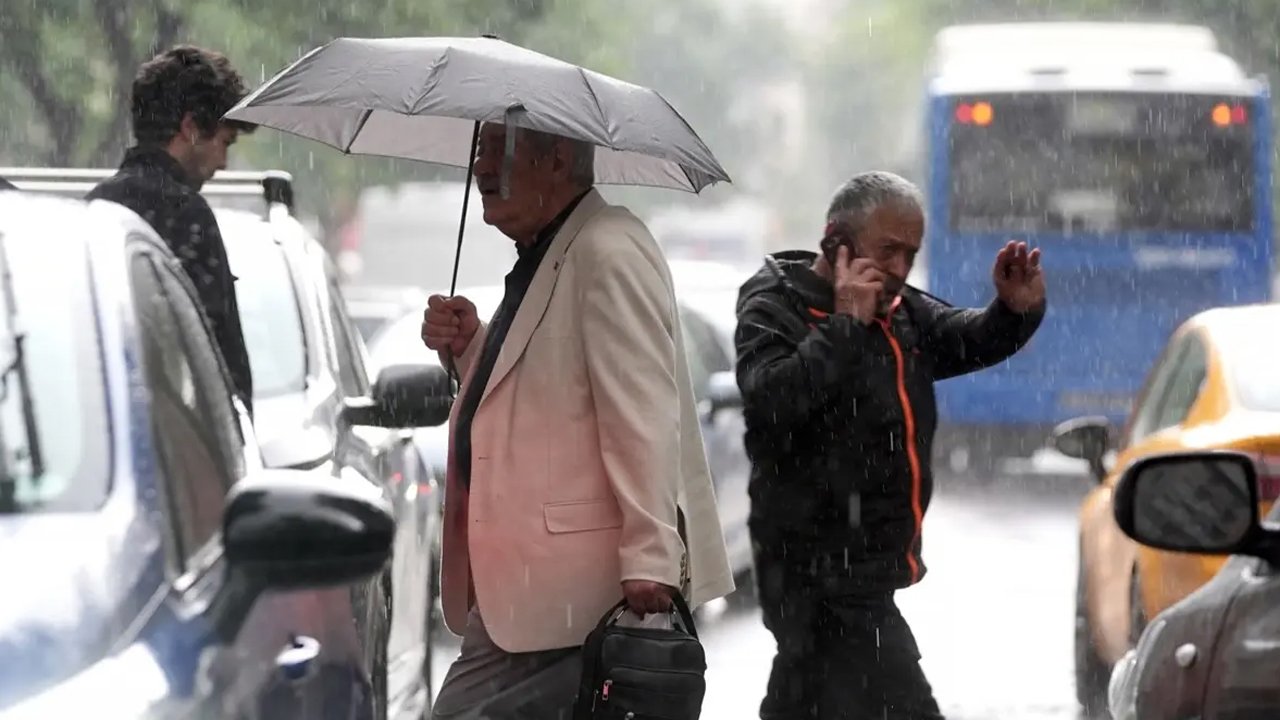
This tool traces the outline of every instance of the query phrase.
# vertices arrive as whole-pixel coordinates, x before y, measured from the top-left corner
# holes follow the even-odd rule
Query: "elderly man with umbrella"
[[[674,187],[695,192],[726,175],[687,124],[658,94],[494,39],[335,40],[282,72],[227,115],[321,140],[344,150],[464,165],[474,172],[487,221],[516,242],[519,258],[507,276],[505,296],[493,318],[484,323],[465,297],[434,295],[423,317],[423,342],[459,373],[462,388],[452,414],[442,558],[442,592],[446,623],[463,638],[461,653],[445,680],[434,709],[435,718],[570,718],[578,689],[583,641],[598,619],[622,597],[636,615],[668,612],[675,592],[695,606],[733,591],[701,434],[670,273],[655,238],[629,210],[608,204],[593,186],[598,182]],[[459,146],[471,134],[471,154],[460,157]]]

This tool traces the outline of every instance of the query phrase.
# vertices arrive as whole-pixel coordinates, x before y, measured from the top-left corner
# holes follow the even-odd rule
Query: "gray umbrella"
[[[388,156],[463,167],[469,166],[468,143],[475,122],[504,122],[597,144],[596,177],[600,184],[644,185],[696,192],[717,181],[729,181],[728,175],[685,120],[656,92],[490,37],[475,38],[445,38],[337,39],[311,52],[258,88],[227,114],[227,118],[275,128],[325,143],[346,153]]]
[[[488,36],[477,38],[340,38],[312,51],[255,90],[227,114],[226,118],[274,128],[328,144],[346,153],[395,157],[468,168],[463,208],[464,221],[480,122],[499,122],[595,143],[595,171],[597,183],[650,186],[697,192],[716,181],[729,181],[728,175],[687,122],[658,93]],[[508,134],[508,161],[515,135]],[[458,243],[459,258],[464,227],[460,224]]]
[[[226,119],[270,127],[328,144],[346,153],[394,157],[468,168],[451,293],[454,294],[480,122],[499,122],[589,142],[596,145],[595,172],[597,183],[660,187],[696,192],[717,181],[729,181],[728,175],[687,122],[658,93],[488,36],[477,38],[340,38],[312,51],[270,79],[227,113]],[[508,168],[516,134],[508,132],[506,152]]]

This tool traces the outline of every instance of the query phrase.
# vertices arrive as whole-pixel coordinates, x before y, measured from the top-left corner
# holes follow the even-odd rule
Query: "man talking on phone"
[[[956,309],[905,284],[925,233],[920,190],[903,178],[885,171],[853,176],[831,199],[820,252],[788,251],[767,257],[764,267],[742,287],[738,301],[737,378],[745,401],[746,447],[752,462],[750,522],[760,605],[778,648],[760,716],[763,720],[821,719],[936,720],[942,716],[921,668],[916,640],[896,606],[894,592],[920,582],[926,570],[922,557],[922,522],[932,494],[930,455],[937,418],[933,382],[986,368],[1011,356],[1031,338],[1045,313],[1045,287],[1038,250],[1009,241],[993,258],[994,300],[984,309]]]

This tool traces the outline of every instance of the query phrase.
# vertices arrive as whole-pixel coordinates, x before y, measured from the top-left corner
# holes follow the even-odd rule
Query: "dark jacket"
[[[117,173],[94,188],[87,197],[115,202],[128,207],[147,221],[164,240],[175,254],[191,279],[236,388],[248,408],[252,408],[252,378],[248,354],[241,326],[235,284],[217,222],[210,206],[174,159],[161,148],[136,147],[129,150]]]
[[[809,574],[836,593],[900,589],[920,581],[926,570],[921,558],[921,525],[932,494],[931,451],[937,420],[933,382],[982,369],[1008,358],[1027,342],[1043,318],[1043,310],[1022,316],[995,300],[986,310],[956,309],[918,291],[906,289],[887,319],[866,325],[847,315],[834,314],[832,285],[812,271],[814,253],[788,252],[769,257],[764,268],[742,286],[738,303],[737,378],[745,401],[746,447],[752,462],[750,527],[760,563],[776,561]]]

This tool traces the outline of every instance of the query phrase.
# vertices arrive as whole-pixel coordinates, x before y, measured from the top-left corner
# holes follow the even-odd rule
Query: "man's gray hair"
[[[537,152],[541,154],[550,152],[558,141],[565,140],[569,143],[572,157],[570,168],[570,180],[586,189],[595,185],[595,144],[531,129],[522,129],[530,143]]]
[[[855,175],[838,189],[831,200],[827,213],[827,221],[838,223],[854,236],[861,232],[871,214],[880,207],[887,206],[924,213],[924,196],[916,185],[898,175],[885,171],[871,171]]]

